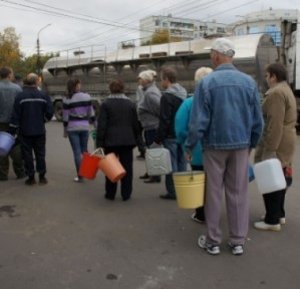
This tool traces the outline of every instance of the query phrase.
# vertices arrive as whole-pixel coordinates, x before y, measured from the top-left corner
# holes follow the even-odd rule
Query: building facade
[[[260,33],[266,33],[271,35],[276,45],[279,46],[281,45],[281,24],[283,20],[295,21],[296,24],[298,10],[286,10],[282,9],[274,10],[271,8],[268,10],[260,11],[247,14],[243,16],[239,15],[241,19],[229,25],[228,30],[231,30],[233,35],[242,35]]]
[[[169,35],[180,39],[183,41],[196,39],[216,34],[221,35],[226,35],[226,24],[220,23],[213,21],[209,22],[186,18],[172,17],[172,14],[167,16],[149,16],[144,18],[140,20],[140,32],[141,42],[145,42],[149,41],[154,33],[163,30],[169,31]]]

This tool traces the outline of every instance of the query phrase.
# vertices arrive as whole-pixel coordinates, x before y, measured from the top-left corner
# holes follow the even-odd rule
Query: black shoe
[[[158,196],[162,199],[171,200],[176,200],[176,196],[174,195],[168,194],[164,194],[166,195],[162,195]]]
[[[153,177],[149,179],[144,181],[144,183],[160,183],[161,181],[161,179],[159,178],[153,178]]]
[[[0,181],[7,181],[8,179],[8,177],[2,177],[1,176]]]
[[[191,215],[191,219],[196,222],[201,223],[205,223],[205,219],[206,218],[197,216],[196,212],[195,212]]]
[[[148,179],[149,177],[149,176],[146,172],[145,174],[139,177],[139,179]]]
[[[25,181],[25,185],[29,185],[29,186],[37,184],[36,183],[35,178],[29,177],[31,178],[29,178]]]
[[[24,174],[21,174],[17,175],[17,179],[22,179],[26,177],[26,176],[25,172]]]
[[[115,197],[111,197],[111,196],[106,195],[104,196],[106,200],[114,201],[115,199]]]
[[[48,181],[46,177],[40,177],[39,180],[39,184],[41,185],[45,185],[49,182]]]
[[[141,154],[135,157],[138,159],[145,159],[145,155],[143,154]]]

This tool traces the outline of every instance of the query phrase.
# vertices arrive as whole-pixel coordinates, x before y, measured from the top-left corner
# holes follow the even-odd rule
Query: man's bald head
[[[26,77],[25,82],[26,85],[31,86],[38,86],[39,80],[39,76],[37,74],[33,73],[29,73]]]

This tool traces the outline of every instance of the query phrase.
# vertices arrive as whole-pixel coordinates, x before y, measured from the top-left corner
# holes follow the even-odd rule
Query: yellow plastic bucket
[[[198,207],[202,207],[204,205],[205,185],[205,173],[202,171],[192,171],[190,172],[177,172],[173,173],[173,179],[176,193],[177,203],[180,208],[189,209],[193,209]]]

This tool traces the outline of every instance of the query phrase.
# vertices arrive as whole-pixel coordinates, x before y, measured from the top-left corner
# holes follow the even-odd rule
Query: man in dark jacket
[[[156,143],[162,143],[164,147],[170,151],[172,167],[172,172],[184,171],[186,167],[186,164],[182,147],[179,143],[177,143],[174,126],[175,118],[176,113],[183,100],[186,98],[187,94],[186,90],[179,84],[177,82],[177,72],[173,68],[169,67],[164,67],[161,72],[161,85],[164,90],[161,97],[160,106],[159,126],[157,132]],[[159,196],[163,199],[167,199],[172,200],[176,199],[175,189],[171,173],[166,176],[165,182],[167,193]]]
[[[51,120],[53,113],[53,107],[50,99],[48,95],[38,89],[39,79],[37,74],[29,73],[24,84],[23,92],[19,93],[15,101],[13,113],[10,125],[10,132],[15,135],[17,128],[21,142],[21,148],[25,164],[25,168],[28,178],[25,182],[26,185],[32,185],[36,183],[35,178],[35,171],[33,157],[33,151],[36,159],[36,170],[39,174],[39,184],[47,184],[47,179],[45,178],[46,170],[45,154],[46,138],[45,122]]]

